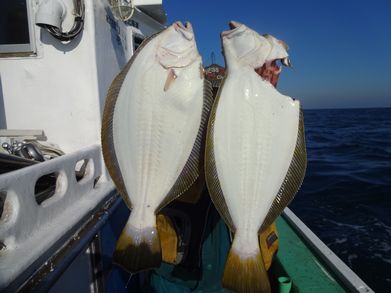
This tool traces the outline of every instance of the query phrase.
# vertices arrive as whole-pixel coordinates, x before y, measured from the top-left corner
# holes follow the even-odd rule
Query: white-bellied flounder
[[[271,292],[258,241],[258,234],[274,221],[292,199],[301,185],[306,170],[306,153],[302,115],[299,102],[281,94],[267,81],[261,78],[255,71],[265,64],[280,59],[284,65],[290,65],[285,43],[269,35],[262,36],[242,24],[230,22],[231,30],[222,33],[222,42],[227,68],[226,75],[211,112],[208,128],[205,159],[207,183],[213,202],[229,227],[234,233],[234,239],[225,266],[222,281],[223,287],[238,292]]]
[[[191,24],[176,22],[161,32],[144,41],[126,66],[113,82],[108,92],[102,121],[102,144],[104,159],[110,174],[119,192],[131,210],[130,216],[118,240],[114,254],[113,261],[131,272],[136,272],[142,270],[160,266],[161,260],[161,251],[159,237],[156,228],[156,212],[188,189],[199,176],[202,134],[205,127],[212,101],[210,83],[203,78],[203,70],[200,56],[197,49]]]

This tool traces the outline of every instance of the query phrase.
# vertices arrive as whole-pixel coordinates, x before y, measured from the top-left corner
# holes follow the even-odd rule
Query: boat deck
[[[280,248],[272,268],[276,275],[283,276],[289,276],[292,280],[292,292],[346,292],[342,285],[335,280],[330,274],[324,266],[311,250],[283,217],[279,217],[276,221],[279,237]]]
[[[279,237],[279,251],[275,260],[272,266],[272,273],[276,276],[288,276],[292,281],[292,292],[360,292],[364,293],[375,292],[363,281],[333,252],[287,207],[283,214],[276,221]]]

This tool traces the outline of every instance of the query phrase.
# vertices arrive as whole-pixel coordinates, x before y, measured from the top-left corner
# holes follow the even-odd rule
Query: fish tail
[[[250,255],[242,255],[232,246],[228,255],[223,274],[222,281],[222,286],[229,290],[240,293],[256,293],[254,292],[270,293],[271,291],[269,280],[260,249],[255,253]]]
[[[135,228],[128,219],[128,221],[121,233],[116,245],[116,247],[113,256],[113,262],[128,271],[132,273],[159,267],[161,263],[162,259],[160,242],[158,233],[156,226],[152,227]]]

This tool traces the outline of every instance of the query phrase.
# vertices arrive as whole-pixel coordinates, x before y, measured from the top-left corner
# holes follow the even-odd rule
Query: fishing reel
[[[64,155],[64,152],[55,145],[50,143],[42,143],[35,140],[24,140],[20,141],[16,140],[10,140],[12,141],[2,143],[2,148],[11,155],[13,155],[34,161],[41,162],[55,158]]]
[[[24,158],[36,161],[41,161],[39,162],[45,161],[45,159],[42,153],[38,147],[32,143],[20,142],[21,141],[16,141],[11,144],[6,142],[3,143],[2,146],[9,154],[18,156]]]

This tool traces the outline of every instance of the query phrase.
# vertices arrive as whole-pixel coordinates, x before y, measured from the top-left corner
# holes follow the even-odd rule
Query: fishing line
[[[125,286],[126,290],[127,288],[129,283],[133,275],[131,272],[128,280]]]

